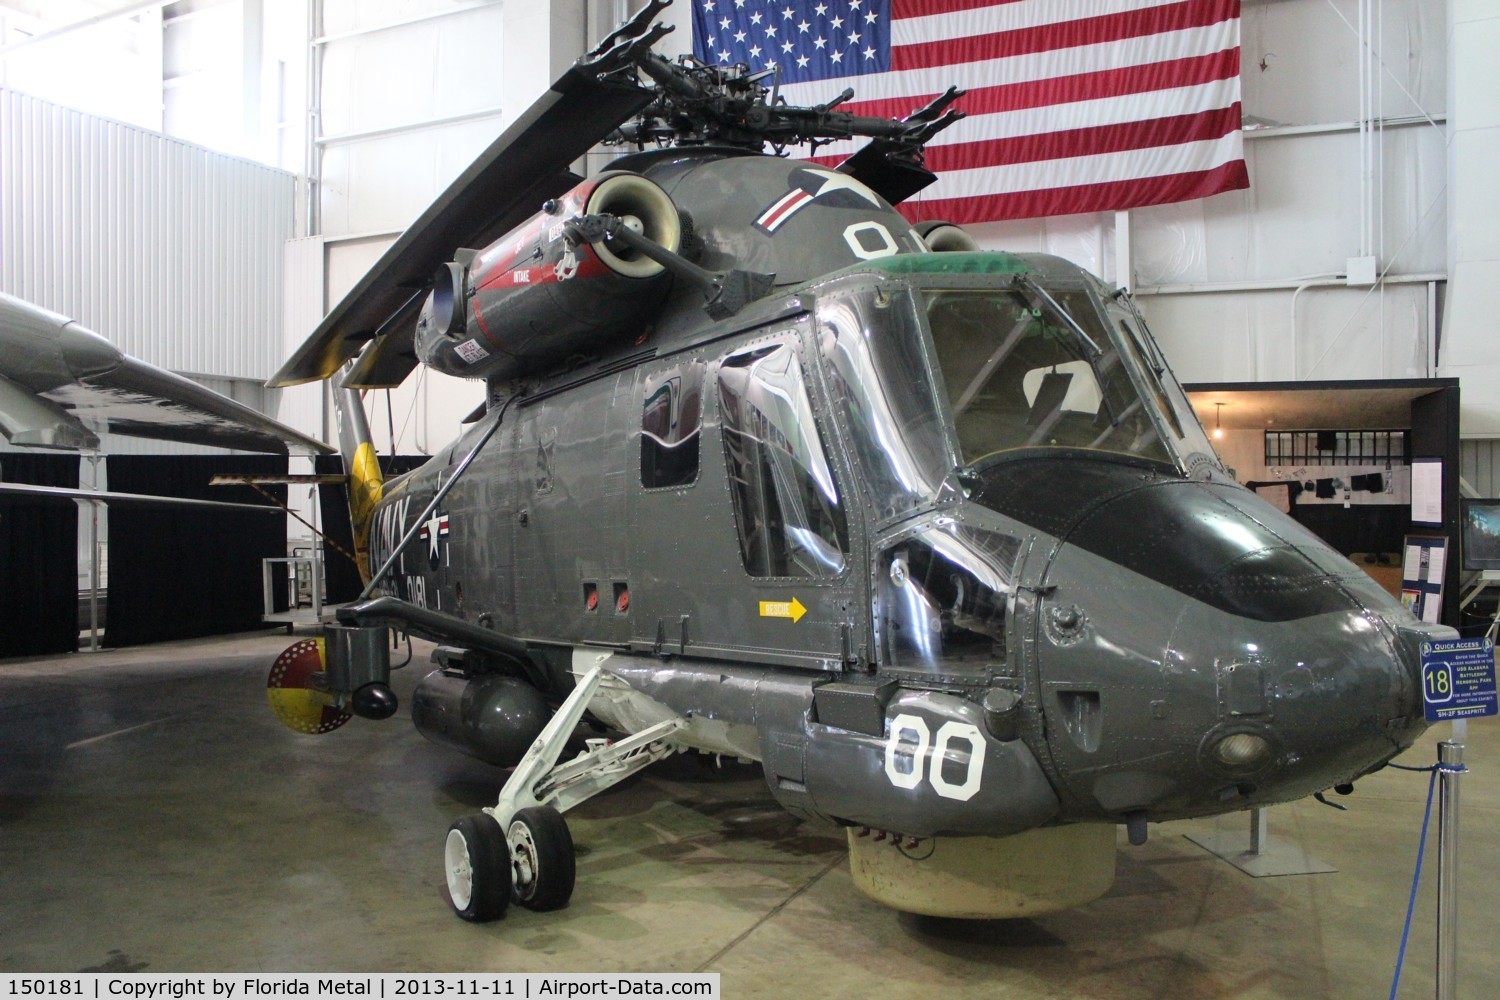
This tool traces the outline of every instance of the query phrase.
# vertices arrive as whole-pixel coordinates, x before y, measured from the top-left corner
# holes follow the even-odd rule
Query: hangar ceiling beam
[[[77,30],[166,6],[170,0],[146,0],[146,2],[132,3],[56,27],[25,39],[0,47],[0,57],[17,50],[44,41],[50,40]]]

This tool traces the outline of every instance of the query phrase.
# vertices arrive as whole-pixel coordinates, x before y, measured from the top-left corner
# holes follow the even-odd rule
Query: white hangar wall
[[[0,90],[0,289],[66,315],[105,336],[126,352],[179,373],[261,381],[280,364],[281,247],[293,234],[294,175],[137,127],[88,115],[10,90]]]

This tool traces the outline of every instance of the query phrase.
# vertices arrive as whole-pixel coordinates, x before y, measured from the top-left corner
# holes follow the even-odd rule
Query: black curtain
[[[287,556],[285,515],[218,509],[147,507],[115,504],[110,510],[109,607],[105,643],[116,647],[263,628],[262,558]],[[265,505],[270,502],[249,486],[213,487],[208,484],[215,475],[286,475],[288,467],[285,456],[112,456],[106,459],[110,491]],[[285,573],[273,573],[277,607],[285,607]],[[285,486],[261,487],[284,503]]]
[[[75,651],[78,647],[78,515],[75,503],[0,496],[0,658]],[[0,455],[0,478],[13,483],[78,488],[80,459],[76,454],[6,454]]]
[[[1405,535],[1410,529],[1410,507],[1406,505],[1375,504],[1371,505],[1354,505],[1346,509],[1340,504],[1294,504],[1292,511],[1294,518],[1345,556],[1355,553],[1401,553]]]
[[[325,601],[329,603],[345,603],[355,600],[363,588],[356,564],[343,552],[354,553],[346,486],[339,484],[319,486],[321,526],[330,543],[325,545]],[[384,478],[388,479],[419,467],[427,462],[430,456],[412,455],[380,457],[379,462]],[[334,454],[315,457],[315,471],[319,474],[344,474],[342,459]]]

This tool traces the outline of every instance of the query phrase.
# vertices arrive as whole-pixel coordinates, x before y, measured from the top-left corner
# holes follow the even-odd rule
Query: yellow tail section
[[[363,582],[369,584],[372,571],[369,562],[369,538],[374,511],[383,494],[383,478],[374,447],[369,441],[359,443],[349,464],[347,489],[357,565]]]

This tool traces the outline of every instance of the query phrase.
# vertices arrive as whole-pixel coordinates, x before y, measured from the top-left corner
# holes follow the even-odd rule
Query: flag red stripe
[[[1000,6],[1025,0],[893,0],[891,14],[893,20],[914,17],[949,13]]]
[[[954,106],[970,115],[989,114],[1134,94],[1195,85],[1239,77],[1240,49],[1232,48],[1205,55],[1076,75],[971,89]],[[907,97],[848,102],[839,108],[853,114],[887,118],[903,118],[938,95],[934,93]]]
[[[1238,17],[1239,0],[1183,0],[1178,3],[1090,18],[912,45],[894,46],[891,52],[891,70],[898,71],[982,61],[1087,45],[1106,43],[1215,24]]]
[[[1235,131],[1241,127],[1241,105],[1237,102],[1227,108],[1142,121],[1024,136],[929,147],[925,158],[928,168],[940,174],[949,171],[1034,162],[1166,146],[1219,138]]]
[[[1072,187],[945,199],[917,199],[896,206],[911,221],[938,219],[958,224],[1126,209],[1205,197],[1226,191],[1250,187],[1244,161],[1234,161],[1212,169],[1187,173]]]

